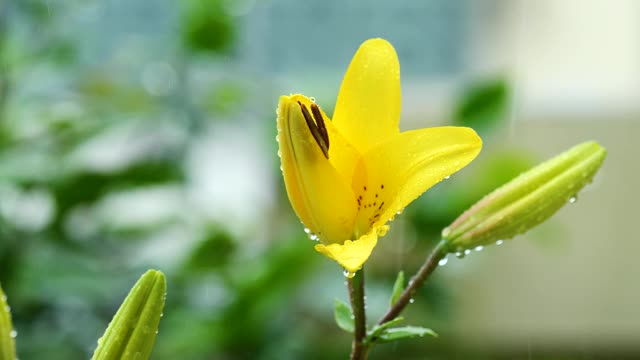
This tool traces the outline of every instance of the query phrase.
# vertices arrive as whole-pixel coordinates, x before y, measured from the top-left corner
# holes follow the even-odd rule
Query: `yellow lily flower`
[[[315,250],[336,261],[351,274],[359,270],[370,255],[377,242],[388,230],[387,222],[430,187],[462,168],[475,158],[481,149],[482,141],[472,129],[460,127],[439,127],[400,132],[398,127],[400,114],[401,100],[399,64],[395,50],[390,43],[382,39],[371,39],[364,42],[357,51],[343,79],[332,120],[309,98],[299,93],[280,97],[277,113],[279,151],[284,179],[289,199],[296,213],[304,225],[320,243],[315,246]]]

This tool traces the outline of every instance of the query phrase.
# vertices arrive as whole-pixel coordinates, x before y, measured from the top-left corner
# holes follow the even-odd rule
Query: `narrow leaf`
[[[426,328],[414,326],[404,326],[406,327],[390,328],[385,330],[379,337],[379,342],[389,342],[404,339],[419,337],[426,335],[437,337],[437,334],[433,330]]]
[[[404,272],[401,270],[398,274],[393,287],[392,294],[390,300],[390,306],[393,306],[397,301],[401,295],[404,288],[405,279],[404,278]]]
[[[335,299],[334,315],[337,325],[342,329],[350,333],[354,333],[354,320],[352,312],[350,307],[345,303],[337,299]]]
[[[383,333],[383,331],[391,327],[399,324],[400,322],[404,321],[404,317],[398,317],[383,324],[374,326],[372,330],[368,334],[367,338],[365,340],[366,343],[374,343],[379,340],[379,336]]]
[[[0,286],[0,360],[12,360],[16,359],[15,344],[15,339],[16,333],[12,325],[10,313],[10,308],[7,302],[7,298]]]
[[[155,270],[148,270],[136,283],[113,318],[105,333],[98,341],[98,347],[95,352],[92,359],[97,360],[108,360],[127,359],[144,360],[149,358],[157,332],[164,305],[166,290],[166,279],[162,272]]]

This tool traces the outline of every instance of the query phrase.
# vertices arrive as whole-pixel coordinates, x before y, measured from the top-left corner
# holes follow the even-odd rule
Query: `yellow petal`
[[[281,96],[278,111],[278,134],[282,169],[288,196],[296,213],[305,226],[325,243],[341,242],[352,237],[357,208],[355,199],[349,182],[344,180],[326,157],[311,132],[302,113],[300,104],[310,106],[310,100],[302,95]]]
[[[385,143],[379,145],[367,152],[357,166],[353,184],[353,190],[359,206],[357,229],[362,231],[385,223],[430,187],[465,166],[475,158],[481,149],[482,141],[472,129],[460,127],[438,127],[404,132]]]
[[[338,96],[332,123],[340,132],[361,154],[373,146],[388,139],[399,132],[398,127],[401,105],[400,72],[399,64],[395,50],[390,43],[382,39],[370,39],[363,43],[355,54],[345,75]]]
[[[371,230],[366,234],[355,240],[348,240],[341,244],[329,244],[331,245],[317,244],[315,250],[336,261],[350,273],[354,273],[359,270],[370,255],[377,242],[378,237],[384,236],[389,227],[385,225]]]

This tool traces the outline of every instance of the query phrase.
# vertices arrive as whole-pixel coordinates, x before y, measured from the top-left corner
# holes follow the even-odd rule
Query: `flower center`
[[[388,201],[388,195],[385,191],[384,183],[377,186],[369,185],[370,186],[363,185],[360,189],[359,193],[356,198],[358,206],[358,226],[362,232],[367,232],[378,220],[387,206],[385,199]]]

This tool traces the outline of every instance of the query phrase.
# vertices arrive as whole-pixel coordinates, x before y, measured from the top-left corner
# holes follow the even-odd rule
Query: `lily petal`
[[[369,257],[374,247],[376,246],[378,237],[384,236],[388,229],[387,225],[372,229],[366,234],[355,240],[348,240],[341,244],[334,243],[329,245],[319,244],[315,246],[315,250],[336,261],[350,273],[354,273],[360,269],[364,263]]]
[[[432,186],[465,166],[477,156],[482,146],[482,141],[472,129],[461,127],[438,127],[404,132],[385,143],[379,145],[367,152],[357,166],[353,184],[353,191],[361,208],[358,215],[357,228],[362,229],[383,225],[411,202]]]
[[[354,221],[357,211],[355,198],[350,186],[328,160],[310,130],[301,110],[302,106],[310,106],[310,100],[302,95],[281,96],[278,109],[278,134],[282,169],[288,196],[296,213],[306,227],[312,232],[316,234],[323,243],[341,242],[352,237]]]
[[[343,80],[338,96],[332,123],[348,141],[361,153],[381,142],[388,140],[399,132],[398,126],[401,106],[400,68],[396,52],[390,43],[382,39],[370,39],[363,43],[354,56]]]

